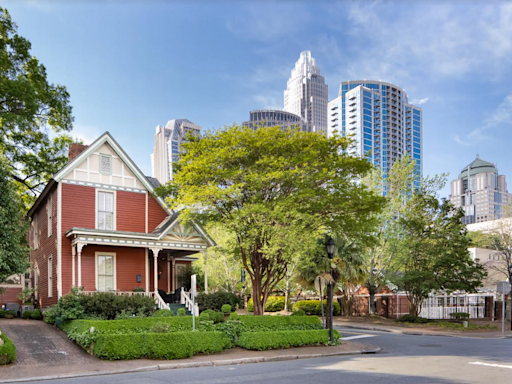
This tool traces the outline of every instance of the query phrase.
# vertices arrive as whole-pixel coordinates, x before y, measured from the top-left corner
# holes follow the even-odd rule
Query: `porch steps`
[[[186,315],[191,315],[191,313],[186,307],[184,304],[176,303],[168,303],[169,309],[174,312],[175,315],[177,315],[178,309],[181,308],[185,308],[186,310]]]

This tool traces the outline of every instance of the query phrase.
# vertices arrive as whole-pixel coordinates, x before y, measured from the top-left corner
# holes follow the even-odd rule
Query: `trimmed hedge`
[[[254,350],[264,350],[282,348],[286,348],[310,345],[328,344],[330,341],[329,330],[310,330],[306,331],[282,331],[260,332],[246,332],[241,335],[238,340],[237,345],[245,349]],[[338,332],[334,330],[335,339],[337,340],[341,337]]]
[[[175,332],[177,333],[159,334],[131,334],[103,335],[99,337],[94,347],[94,354],[101,359],[116,360],[125,360],[141,358],[158,359],[179,359],[186,358],[198,353],[213,353],[220,352],[232,345],[227,337],[221,332]]]
[[[292,316],[262,316],[249,315],[245,316],[240,316],[239,321],[245,325],[250,332],[263,331],[274,331],[297,330],[314,330],[323,328],[320,319],[316,317]]]
[[[308,315],[312,315],[321,316],[321,304],[320,300],[302,300],[297,302],[293,306],[293,311],[297,311],[297,310],[301,309]],[[341,309],[340,305],[337,301],[333,301],[333,312],[334,316],[339,316],[341,313]],[[323,300],[324,306],[324,315],[327,310],[327,300]]]
[[[28,310],[24,311],[22,316],[24,320],[25,319],[40,320],[42,319],[42,315],[40,310],[36,309],[37,310]]]
[[[202,312],[201,311],[200,317],[203,316],[203,319],[207,319],[204,317],[208,316],[208,319],[206,320],[210,320],[212,321],[216,324],[224,321],[224,314],[220,312],[209,309]]]
[[[4,344],[0,346],[0,365],[4,365],[13,363],[16,359],[16,349],[14,344],[3,332],[0,336],[1,339],[3,340]]]
[[[149,316],[152,314],[155,308],[155,303],[153,298],[149,296],[138,295],[128,296],[118,296],[113,293],[105,292],[98,292],[91,296],[80,294],[79,297],[79,302],[83,309],[84,314],[87,315],[101,316],[107,319],[115,319],[118,314],[122,312],[130,312],[134,314]]]
[[[397,321],[396,319],[397,322],[408,323],[425,324],[429,322],[430,322],[430,320],[422,317],[417,316],[413,316],[409,314],[408,314],[401,316]]]
[[[276,312],[284,310],[285,304],[285,296],[269,296],[265,304],[265,312]],[[250,313],[254,311],[253,300],[251,297],[248,301],[247,305],[247,309]],[[289,307],[290,309],[291,305],[290,300],[289,302],[288,300]]]

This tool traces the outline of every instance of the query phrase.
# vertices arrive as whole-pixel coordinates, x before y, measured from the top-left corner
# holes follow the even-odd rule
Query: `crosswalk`
[[[361,332],[349,331],[342,329],[338,329],[342,337],[341,339],[344,341],[347,341],[360,339],[377,337],[379,336],[378,334],[362,333]]]

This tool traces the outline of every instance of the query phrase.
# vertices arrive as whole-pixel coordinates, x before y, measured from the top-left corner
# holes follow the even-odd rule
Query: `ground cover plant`
[[[0,365],[4,365],[13,363],[16,359],[16,349],[14,344],[4,333],[0,331],[0,337],[3,342],[3,343],[0,347]]]

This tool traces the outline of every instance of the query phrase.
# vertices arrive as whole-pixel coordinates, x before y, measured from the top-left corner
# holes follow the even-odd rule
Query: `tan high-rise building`
[[[451,190],[450,201],[457,207],[462,207],[465,213],[463,220],[466,224],[480,223],[487,221],[499,219],[504,217],[503,208],[512,203],[512,196],[508,193],[505,175],[498,175],[498,170],[496,165],[481,159],[477,155],[476,159],[467,166],[463,168],[458,178],[451,182]]]
[[[173,163],[178,161],[182,143],[190,133],[191,134],[198,137],[201,133],[201,127],[186,119],[175,119],[167,122],[165,127],[159,125],[156,127],[154,152],[151,156],[152,164],[152,176],[157,179],[161,184],[165,184],[173,179]]]

